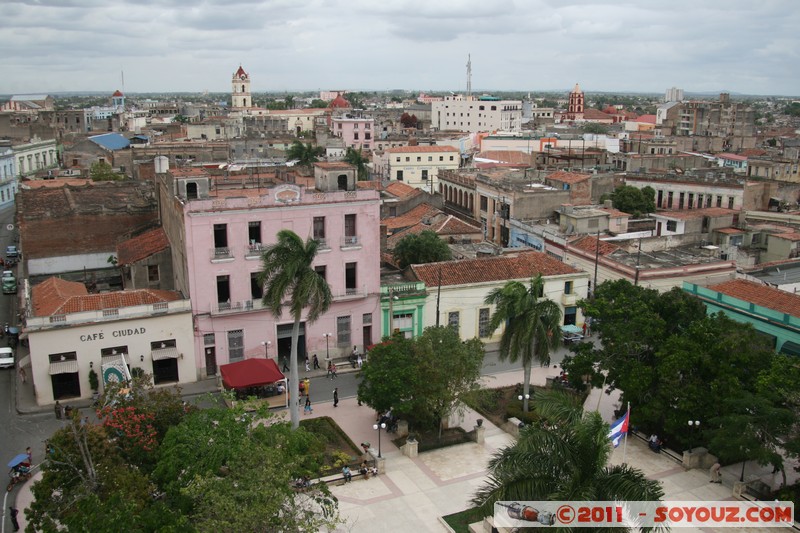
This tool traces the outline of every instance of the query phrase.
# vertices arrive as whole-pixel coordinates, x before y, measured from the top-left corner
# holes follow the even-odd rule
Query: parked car
[[[6,257],[9,259],[18,259],[19,255],[19,251],[16,245],[8,245],[6,249]]]
[[[583,335],[579,333],[568,333],[564,332],[562,336],[562,341],[563,339],[564,344],[571,344],[581,342],[583,339]]]
[[[15,364],[14,356],[12,348],[8,347],[0,347],[0,368],[13,368]]]
[[[17,281],[12,270],[6,270],[2,272],[2,277],[0,278],[2,285],[2,294],[17,294]]]

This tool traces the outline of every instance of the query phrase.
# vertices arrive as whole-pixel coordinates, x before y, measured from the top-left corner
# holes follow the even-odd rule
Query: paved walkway
[[[483,445],[468,443],[420,454],[417,458],[409,459],[382,433],[380,437],[381,455],[386,458],[386,473],[368,480],[359,479],[331,489],[339,500],[340,513],[345,523],[339,530],[352,532],[413,531],[417,533],[448,531],[439,517],[466,509],[472,496],[485,479],[487,462],[495,451],[512,443],[513,438],[486,420],[485,441]],[[644,442],[631,438],[627,444],[626,462],[633,467],[641,469],[651,478],[662,481],[667,500],[717,500],[732,499],[732,483],[738,479],[740,466],[732,465],[723,469],[723,485],[709,484],[707,472],[703,470],[688,471],[664,454],[651,453]],[[375,412],[367,406],[358,406],[355,398],[343,398],[335,409],[331,402],[315,404],[312,417],[331,415],[356,444],[367,441],[377,447],[379,436],[372,426],[375,422]],[[605,420],[611,421],[618,397],[604,394],[595,389],[586,400],[586,409],[599,409]],[[484,386],[498,387],[516,384],[522,381],[522,370],[483,377]],[[532,384],[544,386],[548,376],[557,376],[561,369],[552,366],[548,368],[532,368]],[[478,417],[476,413],[468,409],[451,422],[472,431]],[[211,390],[216,383],[212,380],[184,387],[184,394],[202,394]],[[31,502],[30,483],[18,490],[17,505],[21,512]],[[611,463],[622,463],[623,446],[613,451]],[[745,475],[764,479],[763,473],[753,467]],[[24,516],[20,511],[20,524],[24,529]]]

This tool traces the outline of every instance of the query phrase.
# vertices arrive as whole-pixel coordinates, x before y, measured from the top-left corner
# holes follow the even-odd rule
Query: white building
[[[387,149],[380,157],[375,169],[376,173],[384,179],[402,181],[413,187],[426,190],[432,193],[438,189],[438,172],[443,169],[452,170],[459,168],[460,160],[460,153],[458,149],[452,146],[445,146],[434,145],[430,146],[407,146]]]
[[[52,277],[29,290],[26,325],[23,333],[29,340],[30,355],[17,364],[27,369],[35,390],[37,404],[46,405],[55,402],[91,398],[92,392],[89,383],[89,372],[96,371],[102,384],[104,371],[115,364],[122,364],[123,358],[129,369],[139,368],[153,376],[154,385],[172,385],[197,381],[197,367],[194,356],[194,334],[190,302],[177,292],[147,289],[94,294],[89,294],[83,284]]]
[[[458,95],[445,96],[443,101],[431,102],[431,122],[432,128],[440,130],[451,130],[471,132],[502,131],[516,132],[520,130],[522,119],[522,100],[501,100],[494,97],[484,96],[479,97]]]
[[[58,153],[56,139],[42,140],[34,137],[30,142],[13,146],[15,160],[17,161],[16,170],[19,176],[25,176],[33,174],[41,170],[56,168],[58,165]]]
[[[14,201],[17,189],[17,175],[15,169],[15,164],[14,151],[10,146],[0,146],[0,208]]]
[[[576,303],[588,296],[589,274],[572,267],[542,252],[531,251],[492,257],[416,265],[411,266],[411,272],[416,280],[424,282],[428,290],[425,304],[424,327],[433,326],[437,322],[436,309],[440,311],[439,324],[456,328],[461,339],[468,340],[477,337],[486,342],[498,342],[504,328],[499,328],[492,335],[488,330],[488,324],[495,307],[483,303],[491,290],[503,287],[508,281],[518,281],[528,286],[531,280],[540,273],[544,279],[544,296],[557,304],[562,312],[562,325],[583,325],[584,318]]]
[[[670,102],[679,102],[683,101],[684,97],[684,93],[683,89],[673,87],[666,90],[665,95],[665,102],[669,103]]]

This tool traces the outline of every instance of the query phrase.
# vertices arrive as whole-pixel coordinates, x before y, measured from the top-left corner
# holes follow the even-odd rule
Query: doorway
[[[205,348],[205,356],[206,376],[215,376],[217,373],[217,364],[215,351],[215,347],[211,346]]]
[[[153,360],[153,376],[154,384],[160,384],[168,382],[175,382],[179,381],[177,359],[173,358],[167,358],[159,360]]]
[[[63,399],[67,398],[80,397],[81,394],[79,376],[77,372],[71,372],[69,373],[63,373],[52,375],[51,380],[53,392],[53,396],[55,400]]]
[[[276,334],[277,338],[277,346],[279,362],[283,360],[289,361],[292,345],[292,334],[293,324],[278,325]],[[298,361],[304,361],[306,356],[305,326],[304,322],[300,324],[299,330],[297,356]]]

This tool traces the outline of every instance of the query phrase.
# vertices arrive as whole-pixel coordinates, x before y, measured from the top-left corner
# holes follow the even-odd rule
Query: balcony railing
[[[562,297],[562,305],[567,306],[573,306],[577,303],[578,297],[576,293],[572,293],[570,294],[563,294]]]
[[[234,313],[247,312],[264,309],[261,299],[254,299],[235,302],[219,302],[212,309],[212,314],[229,314]]]
[[[330,246],[326,238],[316,238],[315,239],[318,243],[318,250],[322,251],[325,250],[330,250]]]
[[[341,301],[358,299],[367,297],[367,291],[365,287],[359,287],[357,288],[347,288],[341,291],[332,294],[334,301]]]
[[[360,237],[354,235],[352,236],[346,236],[342,238],[341,244],[341,248],[346,248],[361,247]]]
[[[247,247],[245,254],[245,257],[249,259],[256,258],[260,257],[264,248],[263,244],[258,242],[254,243],[250,243]]]
[[[211,249],[211,261],[228,260],[233,258],[233,252],[232,248],[228,247],[216,247]]]

